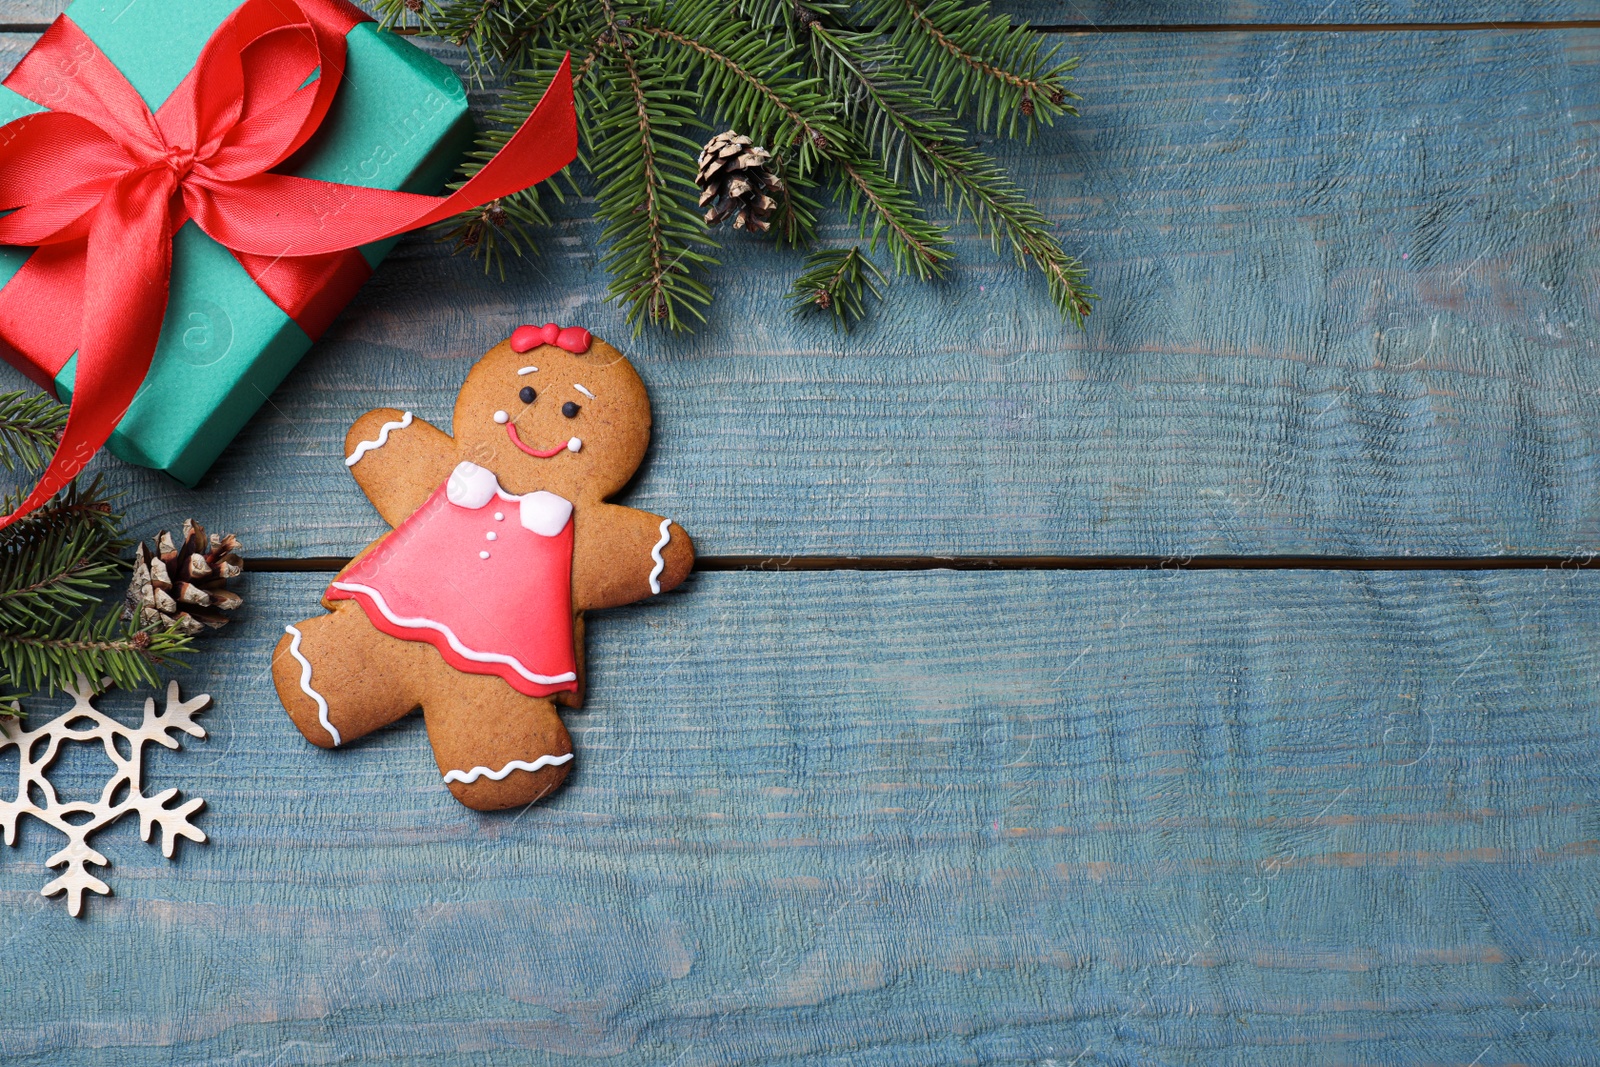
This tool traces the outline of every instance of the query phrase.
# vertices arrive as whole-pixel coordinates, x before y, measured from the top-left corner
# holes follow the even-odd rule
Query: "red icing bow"
[[[368,272],[355,247],[436,222],[543,181],[576,158],[577,132],[569,64],[564,60],[544,97],[509,143],[464,187],[445,198],[371,189],[271,173],[314,135],[332,103],[345,70],[345,34],[367,17],[343,0],[246,0],[209,39],[194,68],[154,115],[116,67],[72,21],[62,14],[2,84],[48,109],[0,126],[0,212],[0,244],[39,247],[0,294],[0,338],[18,354],[20,367],[47,387],[76,350],[78,357],[70,414],[58,450],[37,486],[0,527],[39,507],[76,475],[108,438],[148,373],[168,303],[173,236],[187,219],[235,254],[266,294],[315,337]],[[347,283],[330,296],[330,279]]]
[[[547,323],[542,326],[523,325],[514,331],[510,339],[510,345],[515,352],[523,353],[541,345],[554,345],[574,354],[582,354],[588,351],[592,342],[592,336],[586,329],[575,327],[562,328],[554,323]]]

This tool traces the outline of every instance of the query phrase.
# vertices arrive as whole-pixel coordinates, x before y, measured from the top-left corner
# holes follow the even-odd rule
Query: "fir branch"
[[[785,43],[792,46],[795,38],[796,16],[809,15],[807,8],[811,6],[798,0],[734,0],[734,8],[738,17],[756,28],[769,38],[780,36]],[[831,3],[823,5],[841,11],[849,5],[842,3]]]
[[[61,688],[82,676],[95,681],[108,676],[118,685],[155,684],[157,668],[189,648],[192,640],[174,629],[140,633],[120,620],[120,612],[103,597],[128,571],[122,554],[131,546],[98,478],[84,486],[75,481],[44,506],[0,530],[0,688],[14,695]],[[46,398],[17,403],[13,396],[0,396],[0,416],[22,410],[27,416],[14,422],[29,429],[20,440],[0,431],[0,461],[11,467],[38,454],[38,429],[65,422],[66,408]],[[9,512],[22,501],[20,489],[0,500],[0,506]]]
[[[30,547],[66,532],[79,532],[93,537],[96,550],[117,557],[133,543],[122,535],[120,518],[114,512],[97,476],[85,488],[75,481],[39,508],[0,530],[0,560],[11,554],[27,551]],[[0,499],[0,507],[10,512],[20,504],[25,495],[22,490],[15,490]]]
[[[0,558],[0,627],[23,628],[34,625],[46,625],[72,616],[89,604],[98,603],[102,593],[124,569],[121,561],[95,531],[78,526],[26,545]]]
[[[474,0],[471,4],[461,5],[450,9],[451,15],[434,26],[437,32],[459,45],[471,46],[480,53],[485,43],[489,42],[489,20],[495,16],[504,17],[502,0]]]
[[[425,0],[376,0],[368,5],[368,11],[376,16],[380,27],[386,30],[418,31],[431,32],[431,24],[427,14]]]
[[[51,626],[20,631],[0,626],[0,677],[15,697],[41,691],[53,692],[74,683],[80,676],[97,683],[107,677],[114,686],[129,688],[160,683],[155,668],[182,663],[176,658],[191,647],[192,640],[176,629],[140,631],[131,623],[123,623],[116,613],[97,615],[87,614],[75,620],[63,620]]]
[[[874,251],[882,238],[897,270],[925,280],[943,275],[946,263],[953,257],[950,241],[944,229],[927,222],[920,208],[905,189],[893,180],[877,162],[866,157],[853,160],[839,159],[836,166],[845,179],[835,183],[835,200],[843,206]]]
[[[927,92],[901,69],[897,54],[873,34],[858,33],[818,23],[810,28],[813,59],[845,106],[847,116],[865,132],[864,141],[897,182],[909,177],[915,189],[937,179],[918,154],[906,155],[907,140],[931,137],[963,137],[962,131],[928,106]]]
[[[647,320],[679,332],[687,327],[686,315],[705,321],[700,308],[710,303],[710,290],[690,272],[693,267],[717,262],[700,248],[715,247],[700,220],[681,198],[672,195],[674,187],[685,193],[694,189],[694,160],[700,146],[680,131],[696,126],[696,97],[669,66],[649,49],[650,39],[619,20],[611,0],[599,0],[607,25],[605,45],[615,76],[626,90],[609,97],[595,93],[597,135],[591,146],[593,175],[601,187],[599,217],[606,222],[602,235],[610,245],[601,260],[614,276],[607,296],[624,303],[637,332]]]
[[[1065,316],[1081,324],[1093,301],[1082,266],[1063,250],[1048,219],[995,161],[969,144],[970,127],[1015,135],[1074,112],[1066,86],[1076,61],[1059,59],[1057,47],[983,4],[942,0],[544,0],[373,0],[383,10],[418,10],[429,29],[468,44],[479,67],[496,67],[509,76],[494,117],[507,125],[484,135],[474,167],[527,115],[565,51],[573,57],[583,155],[566,183],[599,204],[610,300],[622,304],[637,330],[647,321],[681,331],[702,315],[712,295],[701,276],[716,247],[695,210],[696,130],[732,127],[768,148],[782,187],[772,189],[768,231],[779,245],[808,246],[817,234],[820,188],[826,186],[872,250],[882,241],[896,270],[925,279],[943,275],[954,253],[946,228],[928,217],[919,194],[939,194],[957,222],[969,214],[980,235],[1046,275],[1052,297]],[[500,244],[520,253],[546,214],[536,194],[505,199],[501,226],[486,211],[452,221],[447,236],[486,259],[486,270],[502,263]]]
[[[798,316],[820,311],[831,312],[834,325],[847,330],[865,315],[865,297],[868,292],[876,299],[882,298],[881,286],[887,282],[886,276],[856,245],[848,249],[819,250],[808,257],[806,269],[796,280],[789,294],[792,312]]]
[[[640,31],[688,52],[698,61],[702,96],[715,102],[719,115],[758,143],[795,148],[795,172],[803,179],[833,147],[845,145],[847,133],[833,121],[829,100],[819,91],[820,79],[801,77],[802,61],[799,56],[786,56],[781,44],[767,40],[756,30],[730,23],[721,4],[682,2],[661,5],[659,23],[642,26]]]
[[[0,394],[0,461],[7,470],[15,470],[19,465],[30,468],[42,467],[53,452],[65,424],[67,409],[44,394],[26,394],[20,390]]]
[[[517,68],[526,62],[540,35],[549,27],[568,24],[581,19],[579,12],[573,9],[569,0],[547,0],[542,6],[534,7],[531,17],[516,19],[515,30],[508,39],[497,42],[494,53],[498,72]]]
[[[517,256],[539,253],[530,232],[532,226],[548,224],[550,219],[539,200],[536,189],[530,189],[513,196],[495,200],[478,208],[436,225],[440,241],[454,242],[456,252],[465,250],[484,262],[485,274],[496,268],[501,280],[505,279],[505,250],[507,246]]]
[[[890,42],[904,57],[911,70],[930,88],[935,98],[960,118],[971,113],[978,128],[1016,137],[1019,125],[1030,139],[1041,119],[1048,123],[1058,114],[1078,114],[1067,101],[1079,98],[1065,88],[1078,59],[1056,60],[1059,45],[1045,51],[1043,39],[1023,25],[1013,26],[1008,15],[991,16],[988,3],[965,0],[866,0],[862,11],[885,31]]]
[[[969,146],[948,142],[919,143],[918,152],[927,158],[945,184],[947,203],[954,193],[957,213],[969,212],[980,233],[988,235],[996,252],[1007,242],[1018,264],[1025,267],[1031,263],[1045,274],[1053,303],[1080,328],[1098,297],[1087,285],[1087,270],[1061,247],[1048,220],[992,159]]]
[[[782,47],[752,29],[729,26],[724,8],[718,4],[671,3],[657,7],[659,21],[642,26],[640,30],[685,53],[698,68],[702,96],[717,101],[720,116],[756,140],[776,147],[776,168],[783,184],[773,218],[775,239],[780,246],[806,247],[815,239],[818,204],[813,175],[823,160],[834,156],[847,141],[847,134],[834,118],[831,105],[815,78],[802,78],[802,59],[785,57]]]
[[[592,47],[586,50],[581,61],[572,68],[572,78],[576,89],[583,81],[593,67],[599,54],[596,48]]]
[[[820,25],[812,28],[814,47],[827,57],[830,76],[840,83],[847,96],[861,101],[858,109],[873,114],[867,128],[875,131],[875,147],[897,177],[896,168],[909,173],[913,185],[943,192],[947,206],[954,206],[958,222],[963,213],[970,214],[981,236],[988,236],[997,252],[1007,243],[1020,266],[1035,265],[1046,275],[1053,302],[1080,327],[1095,299],[1080,263],[1065,252],[1052,234],[1050,224],[1022,191],[990,157],[964,143],[964,132],[947,116],[921,103],[909,75],[898,68],[892,55]]]
[[[457,252],[468,252],[473,258],[483,260],[486,274],[495,269],[503,281],[505,277],[506,249],[516,256],[539,253],[533,230],[551,225],[552,220],[544,205],[541,191],[548,191],[559,201],[565,200],[561,187],[563,182],[576,191],[569,166],[546,182],[435,224],[431,229],[440,241],[453,243]],[[481,132],[461,169],[461,177],[448,187],[457,190],[501,150],[539,102],[550,84],[550,76],[520,78],[504,89],[499,106],[485,114],[489,124]],[[573,71],[575,85],[597,59],[598,52],[591,46],[581,66]],[[597,31],[591,26],[577,25],[575,33],[595,35]],[[547,65],[552,72],[560,63],[560,53]],[[551,60],[549,50],[544,50],[534,61]]]
[[[754,138],[797,147],[799,177],[805,178],[819,156],[834,163],[833,171],[847,180],[836,188],[836,198],[845,204],[864,235],[871,231],[873,246],[882,236],[898,269],[925,279],[939,275],[951,254],[943,229],[926,222],[921,209],[872,162],[855,151],[849,134],[826,114],[826,100],[816,90],[818,79],[798,79],[799,61],[784,64],[774,45],[752,32],[718,31],[726,11],[717,3],[698,5],[678,0],[664,24],[641,29],[688,51],[700,59],[704,92],[732,122]]]
[[[458,4],[446,9],[441,18],[429,24],[429,31],[467,49],[472,62],[471,72],[481,85],[487,74],[505,69],[525,57],[525,48],[544,26],[569,6],[567,0],[545,0],[523,15],[511,14],[503,0],[473,0],[467,4]],[[498,35],[495,31],[497,25],[503,29]]]
[[[822,207],[813,194],[817,192],[817,187],[812,181],[794,175],[781,157],[774,161],[783,188],[776,195],[777,206],[771,219],[773,239],[779,247],[803,248],[809,246],[815,239],[817,228],[817,213]]]

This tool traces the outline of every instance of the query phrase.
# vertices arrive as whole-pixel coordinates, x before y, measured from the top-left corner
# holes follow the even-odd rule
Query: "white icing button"
[[[480,551],[479,555],[480,559],[486,560],[491,557],[489,551],[483,550],[485,551]]]
[[[582,446],[582,441],[576,437],[572,437],[567,443],[567,447],[568,451],[575,453],[580,451]]]
[[[493,418],[496,423],[503,424],[507,423],[509,420],[509,416],[507,412],[500,410],[493,413]]]
[[[501,512],[497,512],[493,514],[496,521],[503,521],[505,515]]]
[[[497,539],[496,533],[492,531],[486,533],[486,540],[493,541]]]

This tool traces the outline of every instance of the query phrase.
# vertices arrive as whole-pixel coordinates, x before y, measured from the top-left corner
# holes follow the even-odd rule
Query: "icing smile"
[[[537,458],[550,458],[567,451],[574,452],[579,452],[583,444],[579,438],[573,437],[567,441],[549,449],[542,450],[531,447],[521,440],[513,423],[507,421],[506,426],[507,434],[514,445],[523,452]]]

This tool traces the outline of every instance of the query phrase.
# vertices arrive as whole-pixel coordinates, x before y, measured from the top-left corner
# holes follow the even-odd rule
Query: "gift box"
[[[190,219],[174,234],[169,302],[151,369],[108,442],[111,451],[128,462],[164,471],[192,487],[358,289],[368,271],[330,271],[293,318],[270,299],[234,254],[210,238]],[[346,71],[331,106],[314,135],[277,172],[368,188],[434,194],[442,189],[471,144],[473,134],[463,85],[448,68],[397,36],[362,21],[346,34]],[[66,14],[114,64],[154,112],[192,70],[209,38],[241,3],[232,0],[76,0]],[[44,108],[8,89],[0,88],[0,125]],[[0,246],[0,288],[12,280],[33,249]],[[49,382],[65,402],[72,397],[77,361],[75,354]],[[366,264],[375,269],[398,237],[359,247]],[[49,374],[30,370],[44,384]]]

